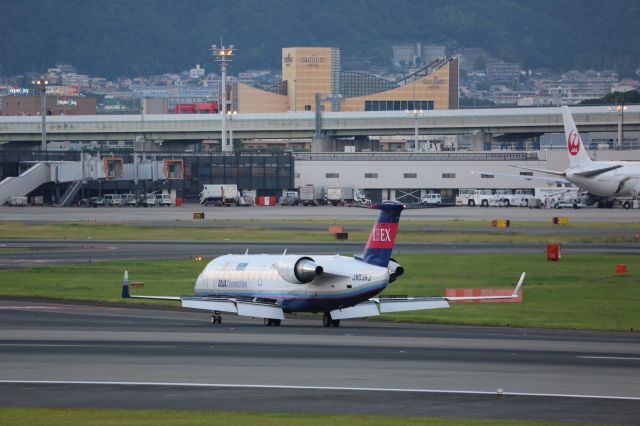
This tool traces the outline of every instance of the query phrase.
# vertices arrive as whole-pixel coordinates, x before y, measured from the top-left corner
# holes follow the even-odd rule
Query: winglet
[[[122,298],[129,298],[130,296],[129,292],[128,277],[128,272],[126,269],[124,272],[124,277],[122,285]]]
[[[523,272],[516,286],[512,295],[513,299],[514,298],[518,297],[519,292],[523,284],[526,274],[527,273]]]

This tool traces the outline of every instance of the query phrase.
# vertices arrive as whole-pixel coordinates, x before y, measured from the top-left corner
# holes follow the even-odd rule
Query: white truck
[[[534,198],[533,194],[525,190],[516,190],[513,192],[510,190],[500,190],[496,192],[497,202],[498,206],[507,207],[528,207],[532,202]]]
[[[456,198],[456,205],[467,206],[472,207],[477,206],[486,207],[498,205],[499,198],[489,189],[461,189],[458,196]]]
[[[366,198],[364,193],[362,190],[352,187],[329,187],[327,190],[327,202],[335,206],[349,204],[355,204],[370,205],[371,201]]]
[[[205,206],[209,205],[224,206],[238,205],[239,201],[239,195],[237,185],[233,184],[205,184],[200,194],[200,203]]]
[[[296,206],[299,204],[300,198],[299,200],[299,195],[297,191],[287,191],[280,197],[279,202],[279,204],[283,206]]]
[[[300,203],[306,206],[310,206],[325,205],[327,201],[326,192],[325,188],[323,186],[313,185],[307,185],[300,187],[299,196]]]

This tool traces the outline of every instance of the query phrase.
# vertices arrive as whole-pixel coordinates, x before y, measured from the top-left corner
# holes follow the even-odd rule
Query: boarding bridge
[[[59,205],[64,206],[76,195],[83,183],[92,180],[105,180],[132,181],[137,183],[142,180],[158,180],[183,179],[184,173],[184,166],[182,160],[167,159],[159,161],[152,159],[141,159],[135,154],[132,163],[124,163],[123,157],[94,157],[87,154],[78,161],[48,161],[36,163],[17,177],[9,177],[0,182],[0,205],[7,203],[14,196],[25,196],[32,192],[45,183],[53,182],[63,184],[70,184],[59,200]]]

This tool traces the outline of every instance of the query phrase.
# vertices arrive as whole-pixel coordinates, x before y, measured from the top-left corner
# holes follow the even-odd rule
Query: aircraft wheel
[[[210,323],[211,325],[215,325],[217,322],[217,316],[215,315],[211,315],[210,319]]]
[[[274,321],[272,322],[273,326],[278,327],[281,325],[281,320],[279,319],[275,319],[271,321]]]
[[[217,315],[217,323],[220,324],[221,324],[222,320],[222,319],[221,315]]]
[[[323,317],[323,326],[326,327],[331,327],[332,323],[332,319],[330,313],[325,313]]]
[[[335,327],[339,327],[340,325],[340,320],[332,320],[331,322],[331,326]]]
[[[273,325],[273,320],[269,318],[264,318],[263,321],[265,326],[269,327]]]

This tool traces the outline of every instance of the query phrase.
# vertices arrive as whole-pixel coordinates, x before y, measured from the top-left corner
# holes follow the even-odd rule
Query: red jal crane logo
[[[568,137],[567,145],[569,153],[573,156],[577,155],[580,149],[580,138],[577,132],[577,130],[573,129],[575,130],[572,130]]]

